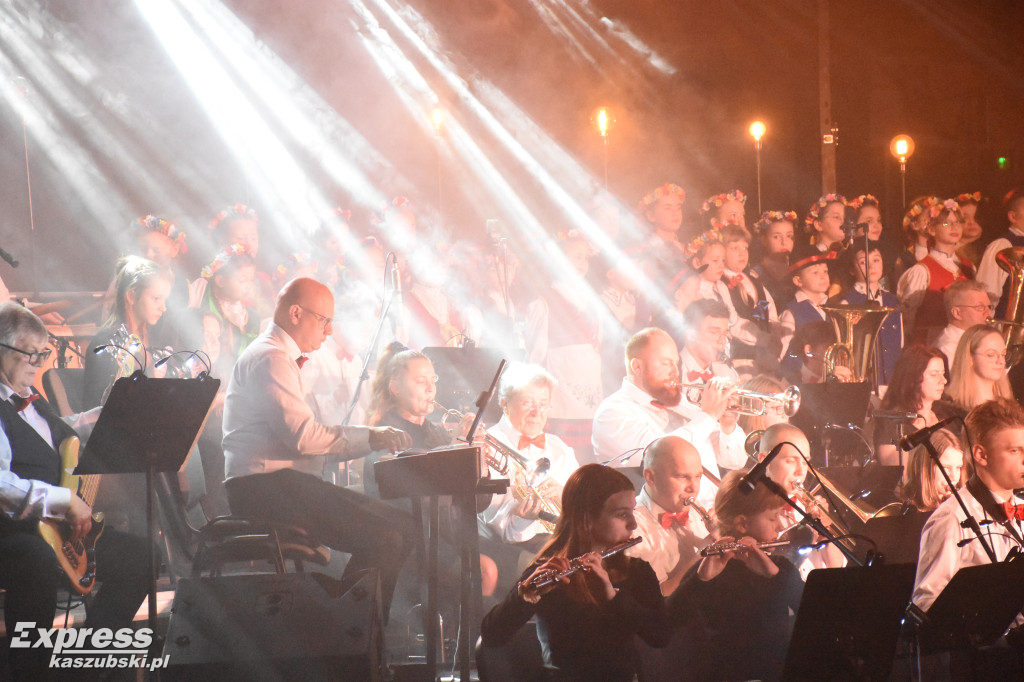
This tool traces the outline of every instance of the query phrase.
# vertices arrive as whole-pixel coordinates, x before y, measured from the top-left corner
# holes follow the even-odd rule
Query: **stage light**
[[[599,107],[594,113],[591,118],[599,134],[603,138],[607,138],[611,128],[616,121],[613,117],[608,108],[604,107]]]
[[[758,214],[760,215],[762,211],[761,171],[761,157],[762,139],[766,132],[766,124],[762,121],[756,120],[750,124],[748,131],[755,141],[756,170],[757,184]]]
[[[757,120],[750,124],[749,132],[757,145],[760,145],[761,140],[766,132],[766,127],[765,123],[759,120]]]
[[[445,114],[443,110],[439,108],[435,108],[431,113],[431,120],[436,132],[440,134],[443,125],[445,120]]]
[[[890,145],[890,152],[899,162],[900,166],[901,180],[902,205],[905,210],[906,207],[906,163],[915,150],[915,145],[913,140],[909,135],[903,134],[899,134],[892,138]]]

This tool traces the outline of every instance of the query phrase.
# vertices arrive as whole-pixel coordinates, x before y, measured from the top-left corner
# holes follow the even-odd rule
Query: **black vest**
[[[53,443],[47,443],[17,412],[10,400],[0,401],[0,423],[9,441],[12,453],[11,471],[21,478],[41,481],[51,485],[60,485],[60,457]],[[43,398],[39,398],[33,404],[39,414],[46,420],[55,443],[59,444],[65,439],[76,435],[73,429],[62,421]]]

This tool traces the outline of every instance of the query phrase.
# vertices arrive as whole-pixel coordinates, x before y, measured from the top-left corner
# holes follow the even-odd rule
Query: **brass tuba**
[[[1008,367],[1014,365],[1024,358],[1024,247],[1011,247],[999,251],[995,258],[997,265],[1009,274],[1009,285],[1006,310],[1003,319],[988,319],[987,323],[1002,327],[1006,348],[1006,362]]]
[[[842,304],[820,306],[828,315],[837,333],[837,342],[830,346],[825,353],[825,379],[834,376],[835,366],[849,366],[855,383],[870,380],[874,385],[877,375],[872,371],[875,365],[875,341],[883,321],[896,309],[869,302],[863,305],[854,305]]]

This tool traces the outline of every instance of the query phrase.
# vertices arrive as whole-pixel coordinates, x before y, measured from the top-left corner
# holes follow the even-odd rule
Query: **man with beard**
[[[625,357],[627,374],[620,389],[606,398],[595,412],[592,440],[597,461],[614,466],[639,466],[644,448],[656,439],[666,435],[677,435],[694,445],[700,455],[703,469],[717,480],[721,476],[710,437],[719,431],[719,420],[724,413],[730,397],[735,389],[726,379],[712,378],[703,391],[699,413],[690,418],[679,408],[682,397],[679,374],[679,354],[676,344],[666,332],[657,328],[646,328],[633,336],[626,345]],[[697,499],[703,505],[712,506],[717,486],[705,475]]]

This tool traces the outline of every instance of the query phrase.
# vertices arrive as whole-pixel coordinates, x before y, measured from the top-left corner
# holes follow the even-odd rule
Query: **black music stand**
[[[913,564],[897,564],[888,566],[854,567],[814,570],[808,576],[790,642],[782,678],[787,681],[850,680],[888,680],[891,670],[906,606],[912,594],[915,572]]]
[[[897,502],[896,489],[902,477],[902,467],[871,464],[863,467],[849,466],[817,467],[818,472],[832,482],[852,499],[859,499],[878,510],[893,502]]]
[[[825,428],[829,425],[863,428],[868,410],[871,389],[870,382],[848,383],[832,381],[821,383],[800,385],[801,401],[799,411],[790,419],[791,423],[800,428],[808,438],[812,453],[821,452],[824,445],[836,438],[837,430]],[[815,461],[816,465],[830,466],[827,455],[822,459]],[[848,434],[851,443],[859,441],[858,437],[852,434]]]
[[[148,543],[150,571],[150,591],[148,599],[148,623],[156,640],[156,584],[157,576],[154,479],[156,472],[175,472],[180,470],[201,432],[213,401],[221,382],[204,374],[198,379],[151,379],[139,372],[115,382],[85,448],[75,473],[80,475],[145,473],[146,477]]]
[[[460,348],[444,347],[425,347],[422,352],[431,360],[438,378],[436,400],[440,405],[466,413],[476,411],[475,402],[480,392],[479,387],[488,385],[494,375],[494,367],[509,354],[504,349],[469,347]],[[498,401],[492,400],[484,412],[483,423],[494,424],[502,417],[502,411]],[[520,357],[513,357],[514,361],[522,358],[525,353],[520,353]]]
[[[1014,560],[960,568],[928,610],[918,633],[918,640],[921,651],[926,654],[991,645],[1007,631],[1024,604],[1024,557],[1018,555]]]

